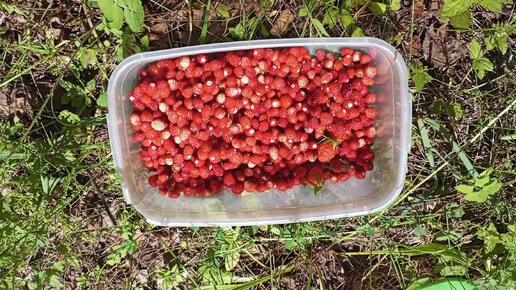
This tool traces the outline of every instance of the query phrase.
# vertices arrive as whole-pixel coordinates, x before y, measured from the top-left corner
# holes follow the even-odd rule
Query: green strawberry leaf
[[[141,31],[143,27],[144,17],[144,12],[142,4],[140,0],[120,0],[124,5],[123,9],[124,11],[124,16],[127,23],[129,27],[132,31],[136,33]]]
[[[470,25],[471,21],[471,13],[468,9],[468,11],[464,11],[464,12],[454,16],[450,17],[450,23],[451,23],[453,27],[460,29],[468,29]]]
[[[105,18],[109,21],[109,26],[112,28],[117,29],[121,29],[124,19],[124,12],[122,8],[117,5],[116,4],[114,0],[97,0],[97,4],[98,4],[100,9],[103,13]]]

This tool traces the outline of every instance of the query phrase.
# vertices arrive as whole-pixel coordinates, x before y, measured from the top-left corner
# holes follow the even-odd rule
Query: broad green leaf
[[[97,4],[98,4],[106,19],[110,22],[109,26],[116,29],[121,29],[124,19],[124,13],[123,9],[116,4],[114,0],[97,0]]]
[[[445,0],[443,6],[441,10],[441,16],[448,18],[458,15],[464,12],[469,10],[469,8],[475,4],[478,0]]]
[[[62,284],[61,280],[60,275],[53,274],[55,275],[50,275],[49,279],[48,284],[55,289],[62,289],[64,285]]]
[[[83,68],[85,68],[90,65],[95,65],[97,62],[97,49],[88,48],[86,49],[81,49],[79,52],[79,60],[82,67]]]
[[[341,12],[340,20],[344,28],[346,28],[348,27],[354,23],[354,20],[352,14],[347,10],[346,9],[342,9]]]
[[[365,4],[369,2],[366,0],[345,0],[345,6],[349,8],[352,8],[364,5]]]
[[[18,6],[6,3],[5,3],[2,1],[0,1],[0,10],[4,10],[9,14],[13,13],[21,15],[25,15],[21,9]]]
[[[469,46],[469,50],[471,58],[474,59],[479,59],[482,55],[481,47],[479,43],[476,39],[473,39],[470,44]]]
[[[510,233],[500,235],[501,241],[501,242],[506,249],[508,251],[512,253],[516,253],[516,234],[513,232],[508,232]]]
[[[325,14],[323,19],[323,23],[327,25],[331,29],[335,27],[338,17],[339,13],[338,10],[332,7],[326,9]]]
[[[324,36],[329,37],[329,35],[327,31],[325,29],[323,25],[319,20],[314,18],[315,19],[311,19],[311,21],[315,29],[318,33],[319,36]]]
[[[464,199],[469,201],[478,202],[484,202],[492,195],[498,192],[502,187],[502,183],[498,182],[497,180],[493,180],[490,184],[477,190],[473,190],[473,191],[464,195]]]
[[[482,187],[486,185],[490,182],[490,178],[487,174],[487,176],[480,177],[474,180],[474,186],[478,187]]]
[[[455,231],[445,231],[441,233],[439,233],[437,234],[435,240],[438,241],[444,242],[451,241],[458,241],[462,236],[463,235],[459,232]]]
[[[218,16],[226,19],[230,17],[231,7],[227,4],[223,3],[219,3],[216,8],[216,12]]]
[[[225,267],[226,271],[230,271],[234,269],[237,265],[240,259],[240,251],[238,250],[233,250],[233,252],[226,256],[225,259]]]
[[[497,45],[496,42],[495,37],[491,35],[492,36],[487,36],[484,38],[484,42],[486,50],[491,51],[489,50],[493,50]]]
[[[463,116],[464,112],[461,104],[457,102],[452,102],[448,103],[443,101],[444,100],[436,100],[431,103],[431,104],[429,108],[431,112],[438,114],[444,114],[450,117],[452,117],[456,119],[460,119]]]
[[[390,11],[398,11],[401,7],[401,0],[391,0],[390,5],[389,7]]]
[[[361,37],[365,36],[364,32],[360,27],[356,27],[353,31],[351,36],[354,37]]]
[[[301,17],[305,17],[311,12],[308,9],[308,8],[304,3],[299,10],[299,16]]]
[[[489,253],[493,251],[497,244],[501,242],[500,236],[498,233],[496,228],[493,223],[489,223],[491,224],[486,228],[481,228],[477,233],[478,238],[482,239],[484,243],[484,249],[485,253]]]
[[[451,110],[452,116],[458,119],[462,118],[464,114],[464,111],[461,104],[457,102],[452,102],[451,105]]]
[[[242,23],[240,22],[234,27],[229,28],[229,32],[233,38],[239,40],[243,40],[245,36],[245,29]]]
[[[514,221],[507,227],[509,232],[513,234],[516,234],[516,221],[512,220]]]
[[[502,12],[503,7],[505,4],[509,4],[513,2],[510,0],[479,0],[478,3],[479,5],[488,10],[496,12]]]
[[[427,283],[417,288],[414,288],[414,290],[470,290],[478,289],[473,283],[468,280],[455,278],[445,278],[440,280],[432,282]]]
[[[422,225],[418,225],[413,229],[414,235],[416,235],[418,237],[426,236],[427,234],[427,233],[426,229],[421,226]]]
[[[485,57],[481,57],[477,59],[473,59],[472,66],[476,74],[479,79],[483,79],[486,71],[493,71],[494,67],[490,60]]]
[[[426,67],[423,67],[417,66],[412,69],[412,72],[411,77],[414,82],[415,87],[414,88],[416,92],[418,92],[422,91],[426,84],[432,81],[433,79],[427,72],[427,71]]]
[[[120,0],[123,4],[124,16],[127,23],[129,27],[132,31],[136,33],[141,31],[143,27],[144,17],[144,10],[142,4],[140,0]]]
[[[502,188],[503,184],[498,181],[499,180],[494,179],[491,183],[486,186],[482,187],[482,191],[489,195],[492,195],[496,193]]]
[[[67,110],[64,110],[59,113],[58,119],[66,123],[71,124],[76,124],[80,123],[80,117],[77,115]]]
[[[468,29],[470,25],[471,21],[471,12],[468,10],[457,15],[453,16],[450,17],[450,23],[451,23],[453,27],[460,29]]]
[[[466,194],[470,194],[474,192],[474,186],[462,184],[455,187],[455,189],[461,193]]]
[[[386,4],[378,2],[371,2],[368,6],[369,10],[371,10],[374,14],[379,15],[384,15],[387,11],[388,7]]]
[[[496,36],[496,45],[500,52],[505,55],[507,51],[508,48],[507,37],[508,39],[507,34],[502,34],[498,36]]]
[[[144,35],[144,36],[140,38],[140,42],[143,49],[148,49],[150,40],[148,35]]]
[[[420,278],[415,281],[414,281],[404,290],[420,290],[423,285],[431,281],[431,278],[425,277],[427,278]]]
[[[441,275],[442,276],[462,276],[466,274],[468,269],[465,266],[461,265],[451,265],[441,264],[437,266],[437,269]]]
[[[98,106],[102,108],[106,108],[108,104],[107,99],[107,93],[105,92],[103,92],[99,97],[96,102]]]
[[[280,236],[281,235],[281,231],[279,227],[275,226],[271,226],[270,231],[272,233],[278,236]]]

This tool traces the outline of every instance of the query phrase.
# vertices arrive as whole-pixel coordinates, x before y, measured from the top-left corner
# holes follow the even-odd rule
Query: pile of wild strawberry
[[[236,193],[247,192],[260,192],[274,188],[284,190],[300,184],[319,186],[326,180],[343,181],[352,176],[363,180],[366,171],[372,170],[374,154],[370,150],[376,131],[373,125],[377,110],[369,106],[376,102],[376,95],[368,90],[375,82],[376,69],[372,62],[374,55],[343,47],[338,55],[320,50],[313,57],[304,47],[293,47],[278,49],[256,49],[207,55],[185,56],[151,64],[140,76],[140,82],[134,89],[130,98],[135,108],[130,120],[136,132],[132,140],[141,143],[140,157],[154,174],[147,180],[152,187],[159,187],[160,193],[176,198],[181,194],[207,196],[220,191],[226,186]]]

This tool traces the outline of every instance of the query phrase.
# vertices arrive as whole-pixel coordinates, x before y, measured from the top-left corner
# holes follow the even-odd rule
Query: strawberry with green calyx
[[[318,164],[317,164],[310,168],[307,174],[307,178],[308,186],[312,189],[313,193],[317,195],[324,186],[325,181],[324,176],[324,171],[322,165]]]
[[[323,139],[323,142],[318,145],[317,154],[318,160],[321,162],[328,162],[335,157],[337,148],[340,142],[338,140],[327,137]]]

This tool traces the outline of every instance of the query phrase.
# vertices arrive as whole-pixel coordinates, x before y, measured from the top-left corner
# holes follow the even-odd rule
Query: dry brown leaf
[[[464,54],[466,45],[457,39],[458,40],[452,41],[447,41],[447,33],[445,29],[441,26],[436,30],[433,24],[427,28],[426,36],[423,42],[423,50],[425,57],[431,61],[435,67],[439,68],[447,66],[452,64],[458,61]]]
[[[423,0],[416,0],[414,4],[414,18],[417,19],[425,15],[426,9],[425,4]]]
[[[167,22],[163,21],[160,21],[156,22],[150,26],[150,31],[155,34],[162,35],[166,33],[168,28]]]
[[[410,54],[416,56],[420,56],[422,47],[421,40],[419,36],[415,35],[413,37],[410,49]]]
[[[294,19],[294,15],[288,10],[283,10],[279,15],[274,22],[271,28],[270,33],[276,36],[280,36],[283,32],[285,32],[288,27],[290,24]]]

